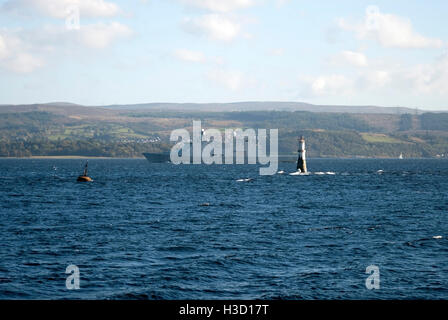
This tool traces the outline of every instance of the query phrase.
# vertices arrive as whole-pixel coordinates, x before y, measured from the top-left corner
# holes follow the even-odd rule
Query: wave
[[[294,175],[292,176],[299,175],[334,175],[337,173],[333,172],[305,172],[305,173],[297,171],[298,172],[293,172],[288,175]]]
[[[303,172],[297,171],[295,172],[290,173],[288,174],[294,176],[299,175],[308,175],[311,173],[307,172]]]
[[[254,180],[251,178],[240,178],[242,179],[238,179],[235,181],[240,182],[249,182]]]

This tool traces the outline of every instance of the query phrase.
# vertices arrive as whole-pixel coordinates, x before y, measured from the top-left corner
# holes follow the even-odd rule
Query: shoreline
[[[122,159],[122,160],[126,159],[133,160],[143,160],[147,158],[143,157],[115,157],[93,156],[85,156],[69,155],[64,156],[41,156],[19,157],[0,157],[0,159],[34,159],[32,160],[41,159],[62,159],[60,160],[68,159],[66,160],[73,159],[86,159],[109,160],[118,160]],[[394,159],[398,160],[425,159],[432,159],[439,160],[448,159],[445,157],[418,157],[414,158],[412,157],[400,159],[393,157],[312,157],[307,160],[318,159],[329,159],[327,160],[341,159],[370,160],[383,160]],[[295,162],[295,160],[281,160],[278,162]]]
[[[93,156],[75,156],[77,155],[72,156],[68,155],[70,156],[40,156],[20,157],[0,157],[0,159],[146,159],[143,157],[128,158],[124,157],[113,157]]]

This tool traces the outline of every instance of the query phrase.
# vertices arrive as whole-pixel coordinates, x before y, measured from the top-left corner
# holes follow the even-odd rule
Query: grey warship
[[[306,164],[304,156],[304,137],[299,137],[299,142],[298,159],[296,154],[288,154],[278,155],[278,162],[297,162],[297,169],[301,168],[300,169],[304,172],[306,172]],[[170,151],[166,152],[152,153],[143,153],[143,156],[151,163],[170,163]],[[244,150],[244,163],[249,163],[247,148],[247,141],[246,139]],[[233,163],[236,163],[236,156],[237,152],[235,148],[233,154],[234,159]],[[190,163],[193,163],[193,158],[191,153],[190,158]],[[202,149],[208,143],[202,142]],[[225,150],[224,145],[221,150]],[[224,164],[224,158],[222,162]]]

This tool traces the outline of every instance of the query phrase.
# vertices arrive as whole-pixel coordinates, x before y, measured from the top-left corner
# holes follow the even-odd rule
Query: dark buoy
[[[84,171],[82,175],[78,176],[77,181],[80,182],[90,182],[94,180],[92,179],[87,175],[88,173],[88,161],[87,161],[85,166]]]

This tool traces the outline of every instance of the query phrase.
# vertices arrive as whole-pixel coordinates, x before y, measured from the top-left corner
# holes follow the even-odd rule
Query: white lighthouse
[[[298,156],[297,165],[297,171],[301,170],[300,171],[300,172],[305,173],[307,172],[306,159],[305,140],[303,136],[300,137],[299,142]]]

